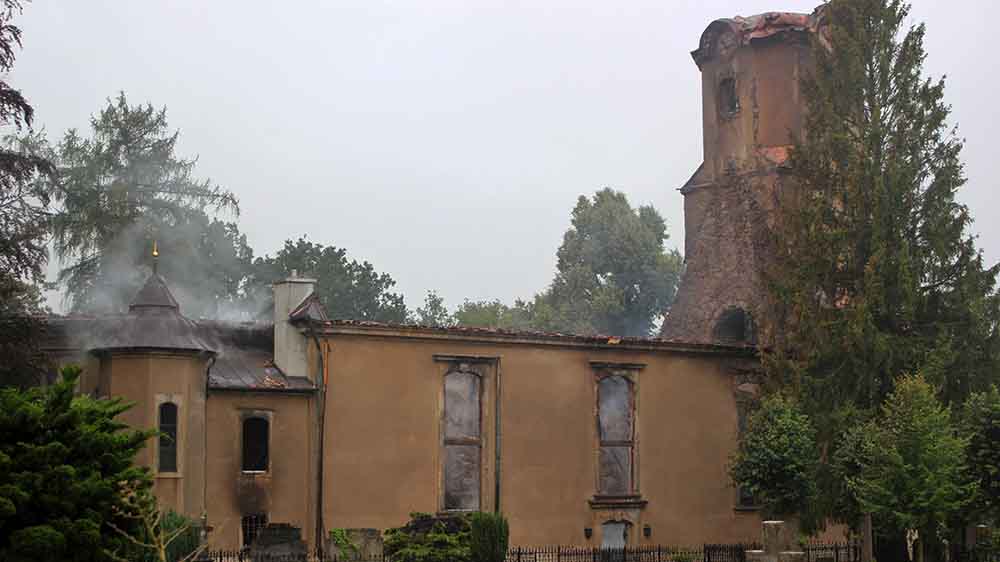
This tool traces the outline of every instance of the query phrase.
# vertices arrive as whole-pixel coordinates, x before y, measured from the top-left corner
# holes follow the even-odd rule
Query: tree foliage
[[[130,407],[117,399],[105,400],[73,395],[79,368],[65,368],[62,381],[50,386],[26,390],[0,389],[0,559],[11,562],[45,560],[76,562],[110,560],[112,552],[126,548],[124,540],[113,531],[111,525],[133,533],[131,499],[148,493],[151,481],[147,470],[133,465],[133,459],[151,433],[131,430],[115,418]]]
[[[91,119],[91,137],[84,137],[74,129],[68,130],[57,147],[59,179],[54,194],[61,208],[52,221],[56,254],[69,265],[61,271],[60,280],[66,283],[73,309],[84,311],[123,310],[145,276],[142,266],[149,264],[153,240],[171,237],[185,240],[165,245],[165,255],[180,263],[188,263],[198,249],[197,242],[214,211],[238,212],[238,201],[233,193],[194,175],[196,160],[178,157],[174,152],[179,133],[170,131],[165,108],[157,109],[150,105],[131,105],[121,92]],[[178,275],[171,281],[180,285],[186,276]],[[200,271],[185,268],[186,272],[199,275]]]
[[[288,239],[282,248],[272,256],[265,256],[254,261],[252,285],[252,292],[262,301],[270,302],[270,283],[288,277],[294,269],[300,275],[317,279],[316,292],[332,318],[401,323],[407,321],[407,311],[402,295],[392,291],[396,283],[389,274],[377,272],[371,262],[349,259],[345,249],[311,242],[303,236],[294,241]]]
[[[1000,390],[995,385],[987,391],[974,394],[964,404],[961,422],[962,434],[968,439],[967,460],[971,476],[977,484],[977,497],[972,509],[975,515],[1000,524]]]
[[[580,196],[572,213],[571,228],[567,231],[557,254],[557,273],[549,290],[535,299],[533,324],[539,329],[587,334],[604,334],[630,336],[648,336],[673,300],[682,269],[682,259],[676,251],[668,252],[663,248],[667,237],[665,221],[652,206],[642,206],[634,210],[624,194],[605,187],[590,199]]]
[[[456,324],[464,326],[524,331],[533,329],[533,308],[531,304],[517,298],[512,305],[506,305],[497,299],[477,301],[466,300],[452,313]]]
[[[442,298],[437,292],[432,290],[426,293],[423,307],[418,307],[413,314],[411,319],[415,324],[423,326],[446,327],[455,324],[455,320],[448,310]]]
[[[475,562],[504,562],[507,557],[509,538],[509,526],[505,517],[499,513],[475,512],[470,517],[470,544],[471,560]]]
[[[892,392],[896,378],[903,372],[922,372],[939,387],[946,401],[960,401],[971,392],[987,387],[997,374],[999,305],[995,284],[998,267],[985,267],[968,229],[972,220],[967,208],[954,198],[966,181],[960,157],[962,142],[948,126],[949,107],[944,100],[944,82],[928,80],[922,76],[924,24],[906,27],[910,6],[899,0],[834,0],[824,5],[832,48],[815,43],[815,70],[802,82],[805,102],[805,130],[791,154],[792,196],[779,214],[776,242],[779,259],[770,276],[774,305],[782,333],[769,364],[783,382],[802,388],[809,411],[831,413],[846,405],[873,410]]]
[[[384,548],[386,556],[401,562],[471,562],[469,519],[465,515],[436,517],[420,513],[410,513],[411,520],[403,527],[386,530]]]
[[[866,433],[871,436],[871,444],[862,463],[861,476],[850,481],[864,508],[886,525],[900,533],[910,529],[918,530],[923,544],[932,544],[946,530],[949,519],[965,507],[975,493],[975,483],[967,481],[965,474],[965,449],[967,440],[957,434],[948,408],[940,403],[932,386],[921,376],[906,376],[901,378],[883,406],[880,418],[867,426]]]
[[[0,79],[0,125],[24,135],[8,134],[0,145],[0,385],[26,385],[38,382],[46,370],[45,358],[38,345],[45,327],[38,317],[41,311],[38,283],[43,280],[43,268],[47,260],[46,238],[48,231],[50,194],[43,179],[51,175],[54,169],[50,161],[37,151],[38,134],[30,131],[34,115],[32,106],[20,91],[11,87],[5,79]],[[0,5],[0,73],[5,77],[13,68],[22,37],[21,29],[11,21],[21,13],[22,5],[19,0],[1,0]]]
[[[793,400],[774,395],[764,399],[759,408],[750,417],[747,429],[732,460],[731,473],[734,482],[748,489],[761,504],[769,516],[783,517],[798,514],[807,515],[818,499],[817,479],[820,457],[816,439],[816,430],[807,416]],[[803,520],[807,529],[809,521]]]

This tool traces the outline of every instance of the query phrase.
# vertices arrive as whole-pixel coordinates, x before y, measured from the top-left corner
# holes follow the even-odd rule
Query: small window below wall
[[[243,420],[242,443],[242,471],[247,472],[267,472],[269,468],[269,421],[262,417],[250,417]]]
[[[242,545],[244,549],[249,548],[267,525],[268,523],[268,517],[266,513],[257,513],[243,516],[241,520],[241,533]]]
[[[171,402],[166,402],[159,405],[159,413],[158,461],[158,472],[167,473],[177,472],[177,448],[178,426],[178,406]]]

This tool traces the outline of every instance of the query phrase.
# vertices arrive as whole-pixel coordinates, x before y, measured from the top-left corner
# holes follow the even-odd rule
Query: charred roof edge
[[[436,341],[444,340],[483,343],[523,345],[542,345],[588,349],[639,351],[661,351],[682,353],[752,357],[758,355],[758,349],[751,346],[739,346],[716,343],[685,342],[656,339],[621,338],[610,336],[589,336],[498,331],[483,329],[448,328],[331,321],[327,322],[309,322],[321,336],[353,335]]]

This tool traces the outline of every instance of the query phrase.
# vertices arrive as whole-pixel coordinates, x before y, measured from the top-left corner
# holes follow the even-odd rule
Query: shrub
[[[467,516],[450,516],[436,517],[420,513],[410,513],[411,521],[402,527],[386,530],[384,549],[386,556],[398,562],[470,562],[470,528]]]
[[[470,549],[472,562],[504,562],[508,548],[509,530],[507,521],[502,514],[478,512],[471,515],[470,520]]]

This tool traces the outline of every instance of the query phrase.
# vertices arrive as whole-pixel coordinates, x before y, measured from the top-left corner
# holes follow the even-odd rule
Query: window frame
[[[157,402],[157,428],[159,433],[157,437],[156,462],[157,474],[178,474],[180,465],[180,422],[181,418],[180,414],[181,410],[180,405],[176,401],[169,399],[165,399]],[[172,468],[164,468],[164,429],[165,425],[163,420],[164,408],[172,406],[174,415],[174,422],[172,425],[172,437],[173,441],[172,446],[168,447],[168,450],[172,450]]]
[[[441,401],[440,414],[440,453],[441,457],[440,468],[440,513],[465,513],[484,510],[483,486],[486,474],[485,467],[484,451],[486,447],[486,418],[484,410],[487,377],[478,369],[470,363],[462,361],[454,361],[447,364],[440,382]],[[447,378],[452,375],[474,376],[478,382],[478,437],[473,438],[465,437],[447,437]],[[465,447],[474,445],[478,451],[478,474],[477,506],[472,509],[455,508],[447,506],[447,455],[449,446]]]
[[[612,363],[600,361],[591,361],[594,401],[594,459],[595,463],[594,476],[594,499],[590,502],[593,508],[606,504],[621,504],[625,503],[641,505],[645,503],[641,498],[640,484],[639,449],[639,372],[646,367],[643,363]],[[629,398],[631,411],[631,440],[601,440],[601,381],[611,377],[620,377],[628,383]],[[606,493],[601,487],[601,452],[604,447],[628,447],[630,462],[629,483],[627,492],[623,494],[616,493],[612,494]]]
[[[241,474],[267,474],[271,473],[272,467],[272,451],[273,417],[272,412],[268,411],[254,410],[246,410],[241,412],[240,421],[240,437],[238,442],[240,457],[239,466]],[[252,420],[262,420],[266,425],[265,456],[266,462],[263,470],[246,468],[247,457],[246,436],[246,425]]]

